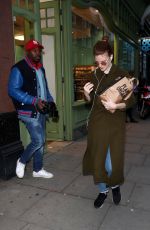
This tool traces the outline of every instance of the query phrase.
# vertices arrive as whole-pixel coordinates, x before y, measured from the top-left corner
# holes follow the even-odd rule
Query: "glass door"
[[[52,95],[56,103],[59,113],[59,121],[56,123],[51,120],[53,119],[49,119],[49,122],[47,122],[47,140],[63,140],[64,138],[64,131],[63,127],[64,119],[63,112],[64,108],[63,104],[64,104],[63,96],[62,67],[61,41],[60,18],[60,1],[41,1],[40,6],[41,27],[42,33],[42,43],[44,47],[43,64],[46,71],[46,74],[49,88]]]

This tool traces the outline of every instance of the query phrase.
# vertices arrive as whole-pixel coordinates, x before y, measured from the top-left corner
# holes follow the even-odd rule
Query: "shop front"
[[[48,74],[48,79],[49,87],[56,101],[59,111],[60,118],[58,123],[53,123],[50,121],[47,125],[47,139],[71,140],[79,137],[85,133],[86,131],[85,125],[87,116],[89,112],[89,108],[84,101],[83,88],[84,84],[90,80],[91,73],[93,69],[94,63],[92,48],[96,41],[100,39],[105,35],[110,36],[111,43],[113,43],[113,38],[112,34],[108,29],[102,17],[97,9],[93,7],[88,7],[83,8],[75,4],[71,1],[45,1],[41,0],[40,7],[42,38],[42,42],[45,48],[45,54],[43,57],[43,62]]]
[[[138,22],[136,17],[130,12],[127,6],[122,3],[118,7],[118,1],[92,1],[82,0],[56,1],[52,0],[50,1],[40,0],[40,7],[41,28],[42,36],[42,41],[46,49],[43,58],[44,65],[48,74],[48,78],[49,86],[52,91],[58,107],[60,116],[59,122],[56,124],[51,122],[47,123],[47,140],[71,140],[79,137],[86,133],[86,120],[90,109],[84,101],[83,88],[84,84],[90,80],[91,74],[94,64],[92,49],[97,40],[101,40],[105,36],[109,37],[109,41],[114,48],[114,63],[127,70],[130,71],[138,72],[138,48],[136,35]],[[128,21],[132,16],[132,24],[130,28]]]
[[[92,49],[96,41],[102,39],[103,36],[107,36],[114,49],[114,62],[129,71],[133,71],[138,72],[138,53],[139,55],[137,34],[139,22],[137,17],[128,7],[124,1],[106,0],[102,1],[96,0],[51,0],[47,1],[43,0],[38,1],[32,0],[6,0],[6,4],[0,3],[3,10],[1,18],[1,48],[0,61],[2,65],[1,71],[3,72],[3,77],[1,77],[1,91],[4,101],[0,101],[0,107],[1,125],[3,125],[4,135],[8,137],[9,141],[15,142],[19,141],[19,148],[22,149],[21,141],[25,147],[29,140],[29,136],[25,128],[21,123],[18,126],[18,122],[14,115],[15,110],[7,93],[7,82],[10,68],[13,64],[21,59],[24,55],[24,44],[29,39],[34,38],[42,42],[45,48],[44,50],[43,61],[46,72],[49,87],[59,110],[59,122],[55,123],[50,119],[47,123],[47,140],[72,140],[82,136],[86,131],[86,120],[90,109],[84,101],[83,88],[84,84],[90,80],[92,70],[95,63],[93,58]],[[2,137],[1,142],[2,149],[6,142]],[[8,116],[12,119],[2,120]],[[6,135],[7,131],[12,135]],[[13,120],[14,126],[10,125]],[[19,130],[15,133],[12,131]]]
[[[28,0],[12,0],[12,5],[14,34],[13,36],[15,55],[15,62],[19,61],[24,55],[24,51],[23,47],[27,39],[34,38],[42,42],[44,46],[43,62],[46,72],[49,87],[59,110],[59,122],[55,123],[50,118],[47,124],[47,140],[72,140],[82,136],[86,131],[86,120],[90,109],[84,101],[83,88],[84,84],[90,79],[94,64],[92,49],[97,40],[101,40],[105,36],[109,37],[109,41],[114,48],[114,62],[127,70],[137,71],[137,56],[138,50],[136,46],[136,37],[131,38],[130,29],[125,25],[126,17],[129,13],[124,5],[125,12],[120,15],[120,11],[117,11],[118,7],[116,1],[104,1],[68,0],[64,1],[60,0],[53,0],[49,1],[43,0],[38,1]],[[24,146],[29,142],[29,136],[24,126],[20,123],[21,138]],[[132,29],[136,30],[132,25]]]

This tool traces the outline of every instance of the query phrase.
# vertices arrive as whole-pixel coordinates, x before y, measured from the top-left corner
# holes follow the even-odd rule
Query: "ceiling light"
[[[15,35],[15,39],[17,40],[24,41],[24,35]]]

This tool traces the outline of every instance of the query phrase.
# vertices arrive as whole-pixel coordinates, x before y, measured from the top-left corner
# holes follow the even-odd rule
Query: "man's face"
[[[112,59],[112,56],[109,56],[107,52],[104,53],[99,55],[96,55],[95,57],[95,61],[97,65],[100,69],[100,70],[104,72],[105,71],[110,68]]]
[[[27,55],[32,62],[35,63],[39,63],[41,59],[41,57],[42,49],[38,47],[33,49],[29,51],[28,51]]]

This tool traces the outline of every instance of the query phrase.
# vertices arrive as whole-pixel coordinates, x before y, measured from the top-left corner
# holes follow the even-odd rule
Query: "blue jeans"
[[[106,159],[105,164],[105,168],[107,172],[108,176],[110,176],[112,172],[112,167],[110,153],[110,148],[108,148]],[[100,183],[99,182],[98,187],[101,193],[102,192],[103,193],[108,191],[108,187],[107,187],[106,183]]]
[[[34,118],[22,117],[21,115],[20,119],[25,125],[30,135],[31,141],[22,154],[20,158],[20,162],[24,164],[26,164],[33,156],[33,171],[37,172],[41,170],[43,166],[43,156],[45,140],[45,129],[46,125],[45,121],[45,115],[40,114],[38,118]]]

